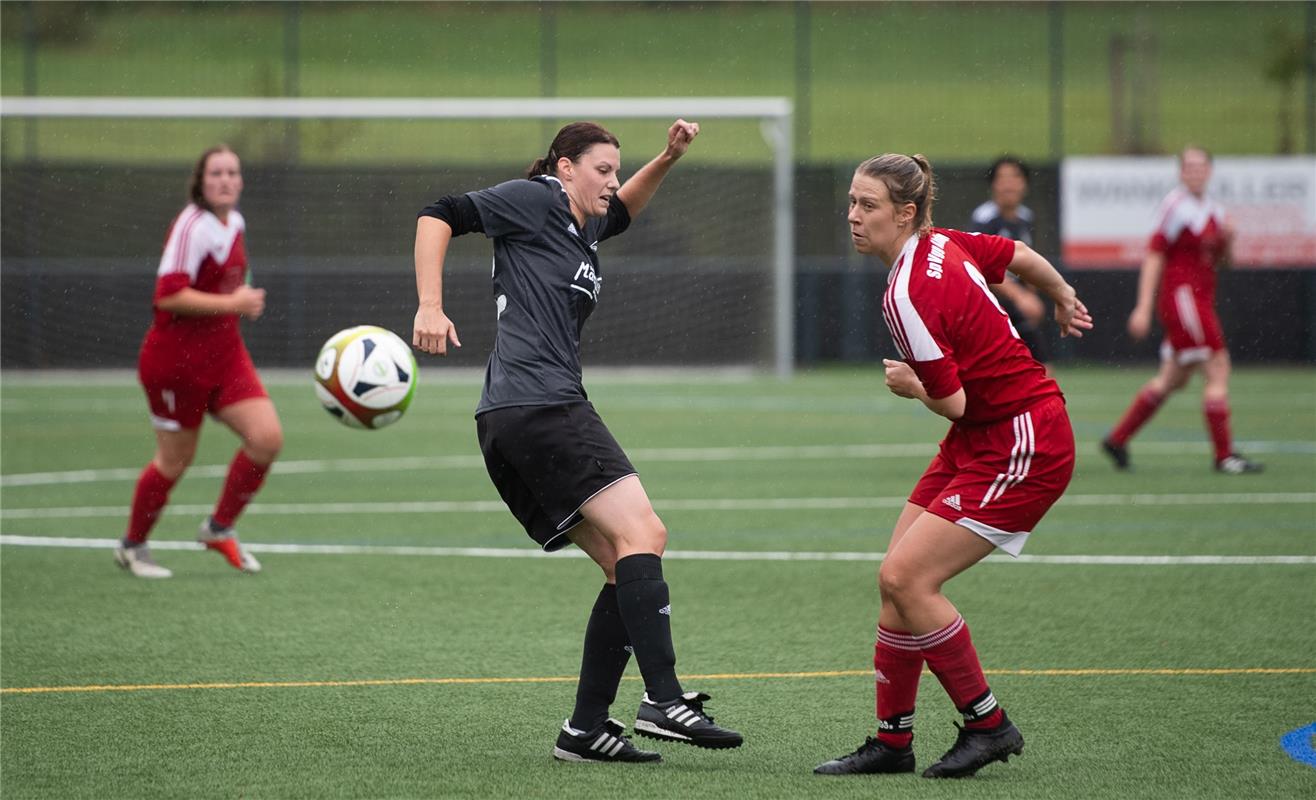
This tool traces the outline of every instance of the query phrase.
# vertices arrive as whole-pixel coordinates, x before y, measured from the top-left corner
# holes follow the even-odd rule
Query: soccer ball
[[[365,325],[343,330],[332,336],[322,347],[315,365],[315,391],[325,410],[350,428],[378,429],[394,423],[401,418],[413,398],[417,381],[417,364],[409,346],[395,334],[381,327]]]

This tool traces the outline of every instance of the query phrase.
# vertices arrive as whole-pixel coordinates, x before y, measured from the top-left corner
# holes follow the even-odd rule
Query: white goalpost
[[[781,379],[792,375],[794,362],[794,240],[793,111],[790,99],[777,97],[602,98],[156,98],[0,97],[0,117],[8,124],[20,119],[114,119],[201,120],[205,119],[295,121],[311,120],[444,121],[475,120],[515,120],[520,121],[582,119],[617,120],[690,118],[758,121],[762,136],[771,153],[771,315],[772,359],[773,370]]]

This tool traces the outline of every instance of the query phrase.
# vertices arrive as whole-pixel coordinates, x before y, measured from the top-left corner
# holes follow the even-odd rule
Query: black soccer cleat
[[[703,712],[703,703],[710,699],[709,695],[696,692],[687,692],[674,700],[662,703],[653,703],[645,693],[640,705],[634,727],[637,734],[647,737],[682,742],[707,749],[726,749],[739,747],[743,742],[743,736],[735,731],[716,725],[712,717]]]
[[[577,733],[570,728],[570,720],[565,721],[553,750],[554,759],[565,762],[618,763],[656,763],[662,760],[660,753],[637,749],[624,734],[624,724],[614,719],[609,719],[589,732]]]
[[[1101,440],[1101,449],[1112,461],[1116,469],[1121,471],[1128,470],[1130,466],[1130,460],[1128,450],[1126,446],[1114,444],[1108,437]]]
[[[970,777],[983,767],[995,761],[1007,762],[1010,755],[1021,755],[1025,741],[1019,731],[1003,713],[1002,722],[995,728],[988,730],[967,729],[955,724],[959,731],[955,744],[942,757],[923,772],[923,778],[955,778]]]
[[[860,774],[887,774],[912,773],[915,769],[915,759],[912,747],[898,748],[892,747],[873,737],[867,737],[865,743],[853,752],[821,764],[814,769],[814,774],[831,775]]]
[[[1232,453],[1224,458],[1217,460],[1214,465],[1216,471],[1226,474],[1235,475],[1249,473],[1259,473],[1264,471],[1264,465],[1250,460],[1236,453]]]

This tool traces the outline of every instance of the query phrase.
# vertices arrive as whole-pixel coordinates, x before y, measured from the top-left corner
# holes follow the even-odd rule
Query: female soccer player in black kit
[[[460,346],[458,334],[442,306],[442,268],[451,237],[478,230],[493,240],[497,333],[476,415],[478,438],[491,479],[514,516],[546,552],[574,543],[599,565],[607,578],[588,619],[575,709],[557,738],[553,756],[564,761],[640,762],[661,760],[660,754],[636,749],[625,735],[623,724],[607,716],[632,650],[647,687],[634,724],[637,734],[710,748],[733,748],[742,744],[741,734],[717,725],[702,709],[709,696],[683,690],[677,678],[670,624],[671,605],[660,562],[668,536],[633,467],[588,400],[582,384],[579,336],[601,290],[597,244],[622,232],[645,207],[674,163],[685,154],[700,126],[679,119],[669,128],[665,150],[621,185],[619,140],[596,123],[576,122],[561,128],[545,155],[530,166],[527,177],[463,195],[447,195],[419,213],[415,249],[419,303],[412,343],[425,352],[445,355],[449,345]]]

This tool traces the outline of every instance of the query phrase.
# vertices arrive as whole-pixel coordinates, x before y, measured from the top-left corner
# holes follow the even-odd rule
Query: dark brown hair
[[[227,145],[221,143],[206,149],[201,155],[194,167],[188,181],[187,188],[189,201],[204,209],[213,211],[204,198],[204,175],[208,159],[215,154],[225,152],[237,154]]]
[[[565,157],[574,163],[595,144],[610,144],[619,148],[620,144],[615,136],[597,123],[581,121],[568,124],[558,132],[544,157],[536,159],[527,170],[526,177],[531,178],[541,175],[555,175],[559,158]]]
[[[1031,174],[1030,170],[1022,160],[1014,156],[1006,154],[999,157],[993,162],[988,171],[987,175],[989,184],[993,184],[1001,167],[1008,165],[1014,166],[1019,172],[1024,179],[1025,183],[1029,183],[1031,179]]]
[[[881,181],[886,185],[894,205],[899,206],[912,202],[915,206],[915,231],[920,235],[926,234],[932,226],[932,209],[936,193],[936,186],[930,162],[922,155],[885,154],[873,157],[860,164],[855,172]]]

